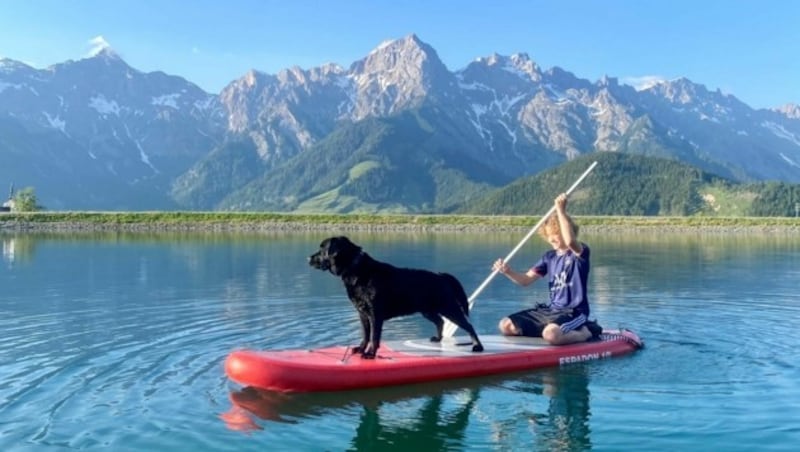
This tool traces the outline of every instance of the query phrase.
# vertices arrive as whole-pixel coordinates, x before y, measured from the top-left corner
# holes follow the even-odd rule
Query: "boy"
[[[590,250],[587,245],[576,240],[578,228],[566,212],[567,194],[560,194],[555,200],[555,214],[550,216],[539,231],[540,235],[552,245],[553,249],[545,252],[539,261],[525,273],[516,272],[500,258],[493,264],[493,269],[503,274],[518,285],[527,286],[541,278],[549,275],[550,300],[548,304],[540,304],[533,308],[518,312],[502,319],[499,324],[500,332],[505,335],[516,335],[541,337],[551,345],[562,345],[585,341],[599,337],[603,329],[596,323],[588,320],[590,311],[587,293],[587,283],[590,266]]]

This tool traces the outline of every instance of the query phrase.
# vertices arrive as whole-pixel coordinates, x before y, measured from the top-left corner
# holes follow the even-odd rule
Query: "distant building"
[[[15,210],[14,191],[14,186],[12,182],[11,186],[8,200],[1,205],[3,206],[0,206],[0,212],[10,212],[14,210]]]

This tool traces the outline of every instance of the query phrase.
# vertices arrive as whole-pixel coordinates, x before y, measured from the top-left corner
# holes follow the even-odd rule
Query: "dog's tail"
[[[465,316],[469,316],[469,304],[468,297],[462,285],[459,280],[452,275],[447,273],[442,273],[450,282],[454,293]]]

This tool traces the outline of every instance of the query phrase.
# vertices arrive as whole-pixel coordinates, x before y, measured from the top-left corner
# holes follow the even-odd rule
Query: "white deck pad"
[[[457,356],[479,354],[471,351],[472,344],[468,336],[444,337],[441,342],[432,342],[428,338],[416,339],[383,341],[381,345],[398,352],[427,356]],[[546,343],[542,338],[523,337],[519,336],[483,335],[479,337],[484,347],[484,351],[478,353],[485,354],[497,354],[518,351],[530,351],[555,347]]]

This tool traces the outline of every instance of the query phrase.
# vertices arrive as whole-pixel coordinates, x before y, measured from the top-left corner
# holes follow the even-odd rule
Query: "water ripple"
[[[800,438],[798,410],[800,370],[795,355],[800,343],[792,320],[800,316],[794,252],[773,256],[771,249],[700,244],[647,246],[597,243],[595,261],[593,314],[607,327],[628,326],[644,337],[647,348],[635,354],[614,359],[502,376],[336,394],[284,395],[251,393],[226,380],[222,366],[227,353],[236,348],[311,348],[359,341],[359,320],[336,277],[309,270],[304,258],[320,237],[288,239],[186,243],[83,244],[42,242],[36,257],[10,271],[0,270],[0,281],[8,292],[0,302],[0,442],[2,450],[40,450],[48,446],[70,449],[155,450],[380,449],[392,446],[413,450],[631,450],[646,444],[650,450],[699,450],[709,444],[731,450],[748,443],[778,450]],[[488,261],[500,239],[442,239],[426,236],[366,237],[378,255],[388,256],[397,248],[408,265],[434,262],[462,277],[468,289],[477,286],[487,271],[475,271],[475,262]],[[547,291],[526,291],[500,279],[484,291],[472,317],[481,334],[494,333],[498,317],[530,305]],[[394,339],[430,336],[432,326],[419,316],[390,320],[383,336]],[[770,267],[769,279],[755,283],[749,275]],[[793,242],[774,247],[778,250],[793,249]]]

